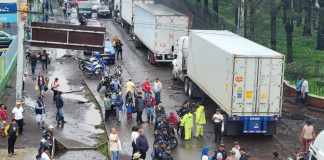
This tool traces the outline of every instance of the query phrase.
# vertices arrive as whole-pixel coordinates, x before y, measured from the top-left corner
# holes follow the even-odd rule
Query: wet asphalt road
[[[172,80],[171,69],[171,65],[159,65],[153,66],[146,61],[146,57],[145,50],[141,49],[141,50],[136,49],[133,42],[128,40],[129,38],[125,31],[118,25],[113,24],[110,20],[99,20],[107,29],[109,36],[120,36],[124,44],[123,50],[124,60],[120,62],[123,66],[125,79],[129,77],[133,79],[138,86],[143,82],[145,78],[149,78],[152,82],[155,78],[159,78],[163,82],[162,100],[162,104],[168,112],[176,110],[175,106],[181,104],[188,99],[183,93],[183,84],[180,82],[175,82]],[[225,137],[223,141],[229,151],[234,141],[239,141],[242,147],[246,148],[252,159],[272,159],[272,152],[276,151],[284,155],[288,155],[280,146],[276,139],[272,137],[267,137],[260,135],[245,135],[247,136],[229,137]],[[190,142],[183,142],[179,139],[179,145],[176,150],[172,153],[175,159],[182,159],[195,160],[200,158],[202,147],[209,146],[211,150],[214,150],[215,146],[213,142],[213,128],[210,119],[215,110],[217,105],[210,101],[205,104],[207,109],[206,114],[208,118],[208,123],[205,127],[205,136],[201,139],[197,139],[193,138]],[[130,129],[133,124],[131,124],[124,122],[120,129],[120,133],[123,140],[129,141]],[[152,133],[152,127],[146,124],[144,126],[147,131],[147,136],[151,143],[153,138]],[[131,150],[127,149],[129,155]]]

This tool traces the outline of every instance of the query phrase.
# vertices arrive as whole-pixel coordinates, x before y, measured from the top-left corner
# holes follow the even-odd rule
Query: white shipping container
[[[127,22],[130,26],[133,26],[133,24],[132,20],[134,16],[134,8],[136,3],[154,3],[154,1],[150,0],[121,0],[121,16],[123,20]]]
[[[183,14],[178,12],[163,5],[159,4],[136,4],[135,7],[134,28],[134,32],[137,38],[150,50],[156,55],[163,55],[170,54],[172,57],[172,46],[174,46],[176,42],[180,37],[188,35],[189,18]]]
[[[227,31],[209,31],[195,30],[190,32],[189,41],[189,53],[187,66],[190,79],[212,99],[230,116],[272,116],[281,114],[283,73],[284,55],[244,38]]]

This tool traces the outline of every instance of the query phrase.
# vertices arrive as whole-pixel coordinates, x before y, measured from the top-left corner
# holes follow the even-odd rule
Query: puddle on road
[[[56,160],[106,160],[106,157],[104,156],[100,153],[96,151],[69,151],[67,152],[66,152],[56,158]]]

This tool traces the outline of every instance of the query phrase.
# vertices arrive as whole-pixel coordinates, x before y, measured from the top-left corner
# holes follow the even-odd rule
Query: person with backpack
[[[8,135],[8,156],[10,157],[15,155],[15,154],[14,150],[17,137],[18,133],[18,126],[16,122],[16,119],[12,119],[12,120],[9,126],[8,130],[6,130],[6,134]]]

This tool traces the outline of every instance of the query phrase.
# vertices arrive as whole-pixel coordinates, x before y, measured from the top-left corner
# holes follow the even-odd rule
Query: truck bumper
[[[175,55],[171,54],[157,54],[159,55],[155,55],[155,61],[159,63],[163,62],[172,63],[172,62],[175,58]]]
[[[242,134],[262,134],[271,135],[276,133],[276,124],[278,120],[278,117],[276,116],[243,116],[241,117],[235,117],[229,118],[227,124],[229,124],[229,126],[227,126],[232,134],[240,132]]]

